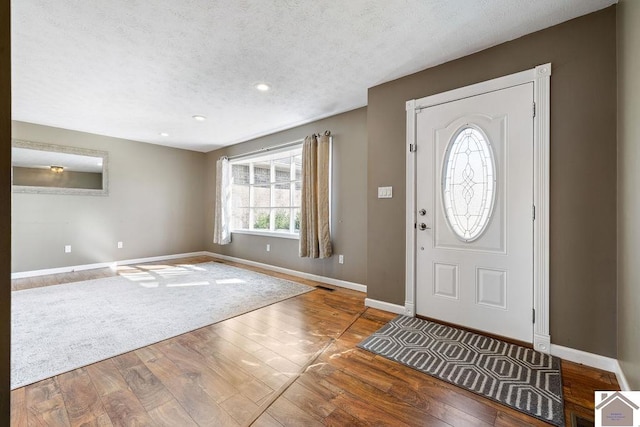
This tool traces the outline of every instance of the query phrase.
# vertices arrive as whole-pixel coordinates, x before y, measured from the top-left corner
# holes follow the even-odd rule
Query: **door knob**
[[[424,223],[420,223],[418,227],[422,231],[429,229],[431,228],[429,227]]]

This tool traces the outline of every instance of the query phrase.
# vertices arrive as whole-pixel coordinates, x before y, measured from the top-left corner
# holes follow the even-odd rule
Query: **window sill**
[[[241,234],[268,237],[284,238],[287,239],[299,240],[299,234],[286,233],[280,232],[263,231],[245,230],[234,230],[230,233],[235,234]]]

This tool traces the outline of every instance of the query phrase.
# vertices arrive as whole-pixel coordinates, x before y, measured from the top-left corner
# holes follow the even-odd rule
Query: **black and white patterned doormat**
[[[455,328],[416,318],[400,315],[360,343],[359,347],[478,394],[491,399],[556,426],[564,426],[564,417],[560,359],[520,346]]]

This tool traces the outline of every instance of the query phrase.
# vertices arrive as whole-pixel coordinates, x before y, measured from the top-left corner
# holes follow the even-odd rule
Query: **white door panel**
[[[424,224],[425,230],[418,229],[416,239],[416,312],[421,315],[532,343],[533,273],[533,84],[529,83],[423,109],[416,117],[416,206],[419,212],[424,208],[424,214],[417,217],[418,225]]]

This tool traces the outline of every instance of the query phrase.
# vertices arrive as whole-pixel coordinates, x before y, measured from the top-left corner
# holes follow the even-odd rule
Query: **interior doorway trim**
[[[534,178],[533,205],[534,224],[533,273],[534,303],[533,343],[534,349],[548,354],[551,347],[549,321],[549,206],[550,148],[550,88],[551,62],[528,70],[468,86],[406,102],[406,248],[405,283],[405,315],[415,316],[416,276],[416,177],[416,126],[416,114],[422,109],[449,102],[532,82],[534,87],[534,104],[531,111],[534,116]]]

